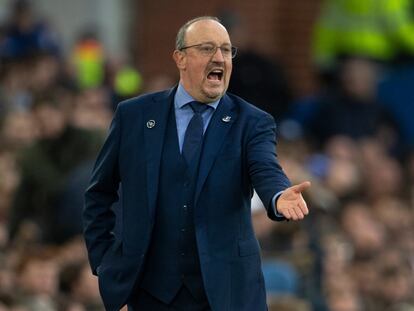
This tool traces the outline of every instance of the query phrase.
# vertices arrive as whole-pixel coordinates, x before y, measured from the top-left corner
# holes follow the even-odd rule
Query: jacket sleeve
[[[103,256],[114,240],[113,230],[115,225],[115,215],[112,209],[112,204],[118,201],[118,190],[120,182],[119,167],[119,154],[121,131],[121,126],[120,107],[118,106],[113,119],[109,130],[109,134],[97,158],[89,185],[85,193],[85,204],[83,212],[83,219],[84,235],[91,267],[94,274],[98,274],[96,270],[100,263]]]
[[[247,149],[247,162],[250,178],[255,189],[267,210],[268,217],[274,220],[284,220],[284,218],[276,214],[272,204],[274,196],[290,186],[290,181],[286,176],[277,160],[276,151],[276,126],[272,117],[268,114],[264,114],[263,116],[259,117],[256,123],[250,131]]]

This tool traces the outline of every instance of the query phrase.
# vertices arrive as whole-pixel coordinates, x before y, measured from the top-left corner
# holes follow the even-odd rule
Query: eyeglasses
[[[199,43],[201,44],[196,44],[180,48],[180,51],[190,48],[195,48],[202,54],[206,56],[211,56],[215,54],[218,48],[219,49],[220,49],[223,56],[223,57],[228,58],[233,58],[236,56],[237,52],[237,47],[229,45],[217,46],[211,43]]]

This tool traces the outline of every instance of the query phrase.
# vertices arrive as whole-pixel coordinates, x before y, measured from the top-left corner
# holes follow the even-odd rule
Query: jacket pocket
[[[258,254],[260,250],[260,248],[257,240],[254,237],[246,240],[240,240],[238,243],[239,252],[239,256],[242,257]]]
[[[100,264],[97,269],[98,275],[104,266],[105,267],[109,259],[109,262],[113,256],[114,256],[116,252],[121,251],[122,245],[122,240],[115,240],[112,244],[107,250],[103,256]]]

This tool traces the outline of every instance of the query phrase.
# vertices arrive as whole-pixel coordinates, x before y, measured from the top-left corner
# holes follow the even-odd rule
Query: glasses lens
[[[230,57],[233,58],[236,56],[238,48],[234,46],[229,47],[225,46],[226,47],[219,47],[212,44],[206,43],[208,44],[200,44],[192,45],[181,48],[181,50],[184,50],[190,48],[197,48],[202,54],[207,55],[212,55],[216,53],[217,49],[220,49],[222,54],[226,57]]]
[[[208,44],[200,44],[198,48],[202,53],[206,55],[210,55],[214,53],[216,49],[214,45]]]
[[[237,49],[238,51],[237,47],[233,46],[231,48],[231,55],[233,59],[237,54]]]

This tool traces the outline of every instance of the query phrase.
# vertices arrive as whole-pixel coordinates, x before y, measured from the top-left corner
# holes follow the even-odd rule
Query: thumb
[[[303,182],[297,185],[292,186],[291,189],[292,190],[297,193],[301,193],[310,187],[311,185],[310,181],[306,181],[304,182]]]

